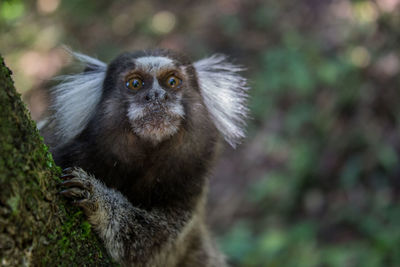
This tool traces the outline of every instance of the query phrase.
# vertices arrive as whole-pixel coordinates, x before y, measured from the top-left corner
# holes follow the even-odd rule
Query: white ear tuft
[[[54,78],[61,82],[52,89],[52,93],[54,100],[53,104],[51,108],[54,112],[52,120],[55,125],[56,129],[55,133],[58,140],[58,145],[65,144],[81,132],[86,126],[93,114],[102,96],[102,90],[107,68],[106,64],[98,60],[85,55],[67,50],[78,60],[83,64],[88,67],[88,71],[76,74],[61,76]]]
[[[218,130],[222,133],[226,141],[234,148],[245,135],[244,128],[246,124],[245,120],[248,114],[247,101],[248,96],[247,92],[249,88],[246,79],[237,73],[244,70],[242,67],[230,63],[224,55],[215,55],[198,61],[194,63],[198,78],[200,89],[204,102],[212,117]]]

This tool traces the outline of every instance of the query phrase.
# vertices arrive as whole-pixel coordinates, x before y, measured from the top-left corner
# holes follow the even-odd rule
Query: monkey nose
[[[152,90],[148,92],[145,96],[145,100],[149,102],[154,101],[163,101],[167,100],[168,96],[166,91],[162,89],[155,89],[157,90]]]

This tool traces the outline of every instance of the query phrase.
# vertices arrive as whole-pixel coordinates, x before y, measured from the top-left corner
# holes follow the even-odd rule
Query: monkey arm
[[[79,168],[67,169],[66,174],[62,176],[64,180],[61,185],[66,188],[61,194],[72,200],[73,204],[83,208],[90,222],[103,240],[106,247],[110,255],[117,261],[125,265],[144,266],[163,266],[168,262],[175,262],[185,253],[182,251],[177,253],[176,249],[180,247],[178,243],[185,238],[183,235],[188,232],[183,228],[190,228],[193,224],[192,212],[178,209],[168,210],[163,210],[155,209],[148,211],[135,207],[119,192],[109,188],[95,178]],[[174,253],[167,253],[173,249]],[[176,255],[171,258],[171,254]]]

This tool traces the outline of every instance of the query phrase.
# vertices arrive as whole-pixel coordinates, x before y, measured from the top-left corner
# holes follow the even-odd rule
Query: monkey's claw
[[[72,205],[77,206],[83,208],[84,208],[84,210],[90,213],[96,210],[96,203],[87,199],[83,199],[79,200],[74,200],[72,201]]]
[[[86,199],[89,197],[89,193],[85,190],[80,189],[75,187],[67,189],[61,191],[60,194],[68,198],[73,199],[77,199],[81,200],[82,199]]]
[[[64,174],[60,176],[60,179],[63,180],[70,179],[74,177],[76,177],[72,174]]]
[[[62,173],[66,174],[70,173],[75,169],[71,167],[68,167],[64,169],[63,168]]]
[[[74,173],[73,175],[74,169],[75,168],[69,167],[66,168],[62,170],[62,175],[60,177],[61,180],[71,179],[71,178],[75,177]]]
[[[77,187],[84,190],[90,190],[90,185],[89,183],[78,178],[74,178],[76,177],[72,175],[67,176],[72,178],[68,180],[65,180],[59,184],[62,186],[65,187]]]
[[[96,210],[96,204],[93,198],[93,179],[85,172],[79,168],[68,168],[63,170],[63,175],[60,177],[63,181],[59,185],[64,189],[58,193],[70,200],[72,205],[78,206],[84,208],[84,210],[88,212]]]
[[[59,184],[64,188],[67,188],[60,192],[60,194],[68,198],[75,199],[80,199],[89,198],[91,191],[91,186],[89,181],[79,178],[81,177],[76,177],[73,173],[68,175],[63,175],[65,176],[65,180]]]

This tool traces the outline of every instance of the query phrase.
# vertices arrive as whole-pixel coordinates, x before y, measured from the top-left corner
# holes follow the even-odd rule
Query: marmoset
[[[222,139],[235,147],[244,136],[245,123],[248,112],[246,104],[248,87],[245,78],[240,75],[241,67],[231,63],[222,55],[215,55],[192,63],[185,55],[167,50],[150,50],[122,54],[108,64],[79,53],[72,54],[87,67],[82,73],[63,76],[51,92],[52,103],[49,107],[49,116],[41,123],[40,130],[50,148],[56,163],[65,169],[60,193],[82,208],[113,259],[125,266],[225,266],[226,262],[222,253],[217,250],[204,222],[208,177]]]

